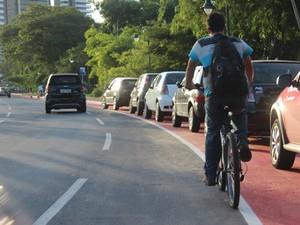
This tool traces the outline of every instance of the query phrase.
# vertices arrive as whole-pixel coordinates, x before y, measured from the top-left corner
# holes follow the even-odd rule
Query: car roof
[[[300,61],[284,60],[252,60],[253,63],[289,63],[300,64]]]
[[[165,72],[161,72],[160,74],[164,74],[173,73],[185,73],[185,71],[163,71]]]
[[[75,75],[78,76],[80,75],[76,73],[56,73],[54,74],[49,75],[52,76],[59,76],[63,75],[66,76],[64,75],[70,76],[68,75],[73,76]]]
[[[133,80],[137,80],[137,78],[133,77],[117,77],[114,79],[127,80],[131,80],[129,79]]]

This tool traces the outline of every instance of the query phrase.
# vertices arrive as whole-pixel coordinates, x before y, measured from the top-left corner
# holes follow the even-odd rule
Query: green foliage
[[[56,65],[66,53],[66,51],[84,42],[84,32],[88,29],[92,22],[75,8],[69,7],[48,7],[40,5],[33,5],[19,16],[10,24],[3,27],[0,33],[0,38],[3,48],[4,60],[3,64],[6,70],[7,76],[16,77],[22,77],[22,79],[29,86],[33,86],[44,80],[49,74],[56,71]]]

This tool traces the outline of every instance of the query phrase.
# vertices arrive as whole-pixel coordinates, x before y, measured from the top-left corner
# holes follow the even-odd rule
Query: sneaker
[[[204,182],[206,186],[215,186],[216,184],[216,180],[210,177],[206,176],[203,178],[203,182]]]
[[[251,160],[252,156],[252,154],[249,148],[248,143],[247,141],[241,141],[239,144],[240,153],[240,157],[241,161],[245,162],[249,162]]]

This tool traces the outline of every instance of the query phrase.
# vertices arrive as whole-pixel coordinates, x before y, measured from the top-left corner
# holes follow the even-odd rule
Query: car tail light
[[[168,88],[166,84],[165,83],[162,87],[161,92],[161,94],[168,95],[169,93]]]
[[[82,94],[85,90],[84,86],[82,84],[80,87],[80,92],[82,92]]]
[[[200,103],[204,101],[204,96],[202,95],[196,95],[194,98],[194,100],[198,103]]]

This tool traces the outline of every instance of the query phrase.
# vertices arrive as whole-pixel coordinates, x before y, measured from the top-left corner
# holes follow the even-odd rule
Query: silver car
[[[155,117],[156,121],[161,122],[166,114],[171,114],[172,110],[172,98],[177,89],[176,82],[181,82],[185,75],[185,71],[170,71],[166,72],[163,72],[157,75],[153,82],[151,84],[146,94],[145,98],[144,117],[147,119],[151,118],[153,112],[155,112]]]

